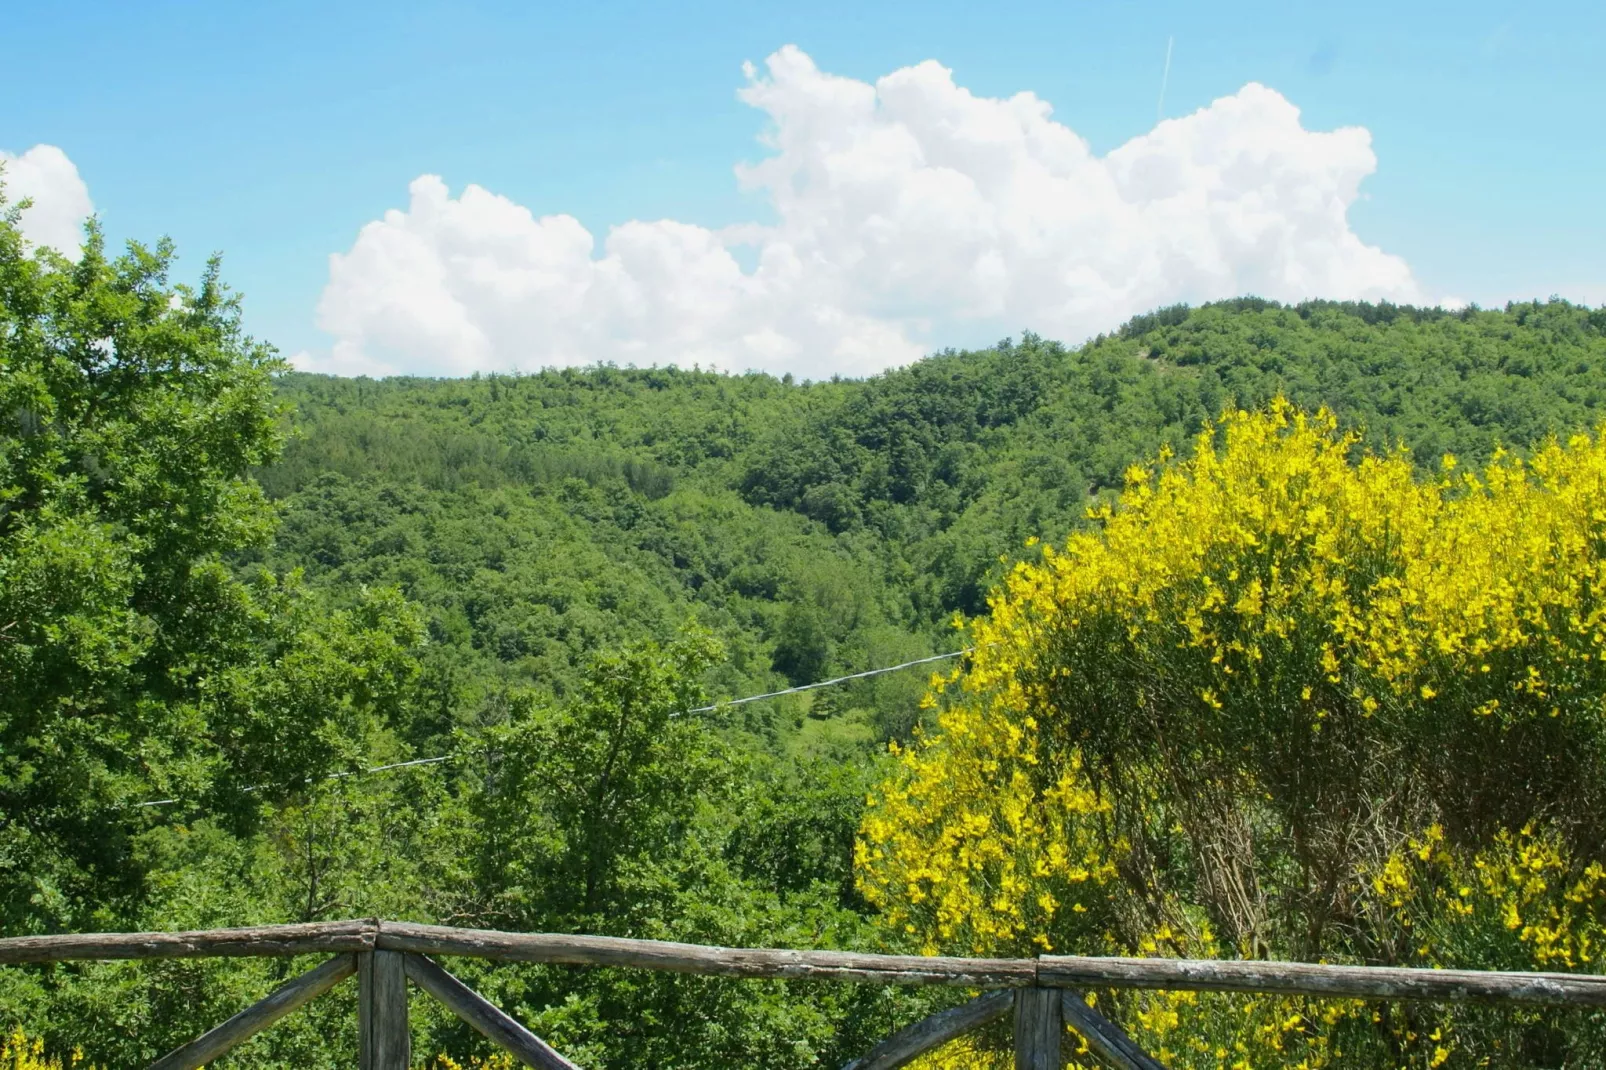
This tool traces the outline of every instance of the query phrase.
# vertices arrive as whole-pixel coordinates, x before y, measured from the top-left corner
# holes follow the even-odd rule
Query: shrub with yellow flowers
[[[1263,413],[1230,412],[1201,434],[1190,457],[1132,468],[1119,502],[1095,510],[1092,527],[1014,567],[971,628],[974,651],[963,668],[932,681],[936,730],[898,752],[895,771],[871,799],[856,851],[859,885],[892,929],[926,952],[986,954],[1087,953],[1273,957],[1293,960],[1556,970],[1595,970],[1606,890],[1606,438],[1584,436],[1538,444],[1526,459],[1501,451],[1481,474],[1461,471],[1450,456],[1432,478],[1418,478],[1403,450],[1370,453],[1326,412],[1307,414],[1280,400]],[[1598,1049],[1602,1027],[1584,1016],[1184,994],[1105,994],[1102,1006],[1170,1064],[1201,1067],[1527,1065]]]
[[[428,1070],[517,1070],[519,1063],[510,1055],[504,1052],[497,1052],[491,1055],[480,1057],[472,1057],[466,1060],[455,1059],[447,1054],[437,1054],[434,1060],[429,1066]]]
[[[97,1070],[94,1066],[85,1062],[83,1051],[76,1049],[63,1056],[46,1055],[43,1039],[35,1037],[31,1038],[20,1029],[14,1028],[8,1033],[0,1033],[0,1070]]]

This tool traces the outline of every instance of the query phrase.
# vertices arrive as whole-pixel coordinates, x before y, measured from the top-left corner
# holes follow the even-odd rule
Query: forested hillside
[[[1055,543],[1122,485],[1124,470],[1166,446],[1186,451],[1199,428],[1230,406],[1260,407],[1279,394],[1308,409],[1329,406],[1377,451],[1405,442],[1419,468],[1432,471],[1446,451],[1477,466],[1500,444],[1521,449],[1549,435],[1589,429],[1606,415],[1606,314],[1558,302],[1462,313],[1318,302],[1292,307],[1246,300],[1147,315],[1077,350],[1029,336],[982,352],[945,353],[866,381],[795,383],[764,376],[605,368],[456,380],[344,380],[290,373],[277,382],[296,430],[283,459],[258,475],[284,512],[276,547],[255,560],[305,569],[312,583],[349,594],[364,585],[396,584],[429,614],[431,680],[445,716],[472,719],[508,685],[564,690],[589,653],[632,637],[664,635],[693,614],[728,644],[711,686],[729,696],[873,667],[952,648],[951,615],[983,613],[988,589],[1031,536]],[[848,700],[869,706],[882,736],[907,730],[917,689],[866,684]]]
[[[738,945],[947,949],[955,927],[900,898],[915,885],[867,846],[866,797],[886,798],[906,765],[916,790],[946,782],[929,746],[945,704],[921,669],[708,713],[687,712],[731,698],[954,650],[980,633],[1013,642],[1008,606],[1030,600],[1034,567],[1068,586],[1064,604],[1106,611],[1028,542],[1102,531],[1134,465],[1205,449],[1192,487],[1215,471],[1198,432],[1235,407],[1281,413],[1231,489],[1249,502],[1291,466],[1325,464],[1333,502],[1371,478],[1363,454],[1389,454],[1402,515],[1436,515],[1410,487],[1412,471],[1439,494],[1447,452],[1466,470],[1606,420],[1606,313],[1557,302],[1458,312],[1316,302],[1291,308],[1254,300],[1162,310],[1075,349],[1028,335],[981,352],[948,352],[868,380],[811,383],[683,370],[598,368],[455,380],[345,380],[293,373],[239,331],[238,304],[210,269],[195,288],[171,284],[166,246],[109,258],[93,230],[80,263],[26,254],[8,222],[0,230],[0,917],[6,935],[78,929],[170,929],[372,915],[516,929],[613,933]],[[836,1066],[946,994],[465,964],[465,978],[587,1067]],[[0,972],[0,1020],[111,1067],[146,1063],[298,968],[265,960],[92,965]],[[1187,846],[1168,832],[1193,820],[1147,779],[1132,790],[1154,805],[1156,912],[1238,941],[1214,954],[1305,951],[1408,961],[1415,951],[1383,940],[1277,945],[1312,900],[1290,891],[1287,917],[1230,931],[1199,896]],[[350,992],[321,1001],[231,1056],[231,1066],[349,1065]],[[486,1049],[462,1024],[421,1008],[417,1050],[467,1056]],[[1074,746],[1164,768],[1128,737],[1123,714]],[[1289,412],[1327,406],[1338,427],[1279,454]],[[880,819],[909,858],[936,806]],[[1054,655],[1079,668],[1125,648],[1079,648],[1074,627]],[[1215,745],[1223,784],[1242,785],[1237,738]],[[449,762],[329,780],[329,774],[432,755]],[[995,600],[997,625],[977,624],[1013,562],[1029,562]],[[1088,952],[1157,950],[1105,934]],[[1110,559],[1139,569],[1143,530]],[[1334,708],[1363,721],[1374,711],[1335,691]],[[1400,674],[1423,700],[1443,681]],[[1384,523],[1376,559],[1404,552]],[[1267,862],[1294,886],[1292,853]],[[1115,862],[1096,862],[1089,872],[1113,887]],[[1156,700],[1154,724],[1183,714]],[[1090,787],[1078,821],[1103,805]]]

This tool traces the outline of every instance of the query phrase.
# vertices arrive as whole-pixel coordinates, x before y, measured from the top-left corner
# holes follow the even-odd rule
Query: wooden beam
[[[0,964],[36,963],[75,960],[264,956],[290,956],[314,953],[358,952],[372,950],[379,927],[377,919],[212,930],[158,933],[102,933],[12,937],[0,939]]]
[[[984,994],[964,1004],[937,1012],[903,1029],[882,1041],[864,1055],[847,1064],[842,1070],[894,1070],[966,1033],[1008,1014],[1014,1003],[1014,990],[1002,990]]]
[[[1045,956],[1038,960],[1038,980],[1041,985],[1068,988],[1098,987],[1204,991],[1249,992],[1317,997],[1458,1002],[1496,1002],[1606,1006],[1606,976],[1324,965],[1250,960],[1202,960]]]
[[[292,955],[386,950],[507,960],[641,968],[721,976],[845,981],[888,984],[938,984],[984,989],[1029,987],[1147,989],[1247,992],[1332,998],[1513,1003],[1606,1007],[1606,975],[1414,969],[1277,962],[1044,956],[1040,959],[978,959],[737,948],[577,935],[512,933],[364,920],[190,932],[71,934],[0,938],[0,965],[73,960]]]
[[[441,1002],[462,1020],[525,1064],[538,1070],[580,1070],[576,1066],[519,1023],[430,959],[409,952],[404,958],[406,973],[418,986]]]
[[[775,949],[738,949],[646,940],[558,934],[512,933],[387,922],[381,926],[377,947],[428,955],[467,956],[498,960],[629,967],[731,977],[852,981],[887,984],[935,984],[979,988],[1023,987],[1035,983],[1036,961],[887,955]]]
[[[235,1015],[203,1035],[151,1064],[150,1070],[194,1070],[209,1063],[311,1000],[323,994],[357,971],[355,955],[348,953],[334,957],[282,986],[257,1003]]]
[[[1014,1004],[1014,1070],[1060,1070],[1063,1066],[1061,1047],[1064,1034],[1061,993],[1053,989],[1034,987],[1018,991]]]
[[[408,1017],[406,973],[403,957],[399,952],[376,951],[358,955],[359,997],[359,1070],[410,1070],[410,1025]]]
[[[1163,1064],[1145,1052],[1121,1029],[1087,1004],[1081,993],[1074,990],[1062,990],[1062,1017],[1086,1042],[1088,1049],[1116,1070],[1166,1070]]]

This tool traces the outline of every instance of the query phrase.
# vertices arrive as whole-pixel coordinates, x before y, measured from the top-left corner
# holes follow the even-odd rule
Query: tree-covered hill
[[[239,305],[210,267],[196,288],[169,283],[170,245],[110,258],[92,227],[80,263],[28,252],[10,214],[0,214],[0,920],[6,935],[68,929],[175,929],[376,915],[527,930],[592,932],[749,946],[908,948],[863,897],[853,857],[868,794],[888,771],[885,742],[911,736],[928,682],[919,669],[732,708],[709,703],[954,650],[953,616],[984,613],[996,581],[1034,537],[1057,542],[1121,489],[1127,469],[1169,447],[1186,455],[1199,429],[1231,404],[1329,406],[1377,451],[1404,440],[1425,472],[1449,449],[1469,462],[1606,420],[1606,314],[1559,302],[1457,312],[1317,302],[1290,308],[1253,300],[1162,310],[1075,349],[1029,335],[979,352],[948,352],[861,382],[606,367],[453,380],[346,380],[291,372],[240,330]],[[468,980],[588,1067],[836,1066],[952,994],[512,967],[470,973]],[[281,982],[270,963],[217,961],[0,971],[0,1018],[106,1065],[142,1065]],[[236,1066],[349,1066],[349,995],[330,997],[231,1057]],[[417,1050],[468,1055],[485,1049],[461,1024],[420,1012]],[[372,765],[442,754],[450,761],[354,776]]]
[[[981,612],[1000,563],[1033,536],[1056,541],[1081,521],[1089,503],[1120,488],[1125,468],[1167,446],[1185,451],[1198,428],[1229,405],[1259,406],[1280,393],[1304,407],[1329,406],[1376,451],[1407,442],[1419,467],[1432,469],[1445,451],[1479,463],[1500,443],[1520,449],[1546,436],[1589,429],[1606,416],[1606,313],[1557,301],[1457,312],[1323,301],[1291,306],[1246,299],[1152,313],[1074,350],[1030,335],[980,352],[947,352],[867,380],[807,383],[693,371],[601,368],[455,380],[344,380],[294,373],[278,380],[297,432],[283,459],[258,477],[285,510],[272,564],[304,567],[315,584],[343,592],[391,582],[426,607],[441,712],[432,729],[483,718],[501,687],[526,684],[563,691],[590,652],[633,636],[660,634],[693,612],[726,640],[730,652],[713,685],[729,695],[946,650],[949,616]],[[849,705],[875,704],[879,733],[906,729],[917,689],[864,684]]]

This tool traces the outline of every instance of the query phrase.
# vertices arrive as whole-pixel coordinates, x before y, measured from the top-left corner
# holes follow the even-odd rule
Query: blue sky
[[[173,236],[191,269],[212,249],[225,253],[226,276],[246,294],[250,328],[315,367],[344,329],[375,370],[463,371],[469,362],[516,363],[495,333],[508,318],[465,297],[467,331],[492,338],[457,362],[422,351],[389,359],[377,307],[329,314],[345,326],[331,333],[317,327],[332,252],[354,255],[359,228],[409,204],[409,182],[439,174],[451,199],[472,182],[535,216],[572,215],[602,250],[610,228],[631,220],[673,220],[699,228],[776,224],[774,191],[739,188],[732,167],[773,154],[756,138],[776,117],[738,99],[745,60],[756,64],[792,44],[822,72],[867,84],[929,59],[978,99],[1034,93],[1099,156],[1154,129],[1168,38],[1174,41],[1163,114],[1183,118],[1258,81],[1298,108],[1304,131],[1365,127],[1377,163],[1346,210],[1353,235],[1408,265],[1415,294],[1490,302],[1555,294],[1595,303],[1606,300],[1606,141],[1598,133],[1606,96],[1606,32],[1593,6],[1487,4],[805,4],[90,4],[59,2],[23,6],[7,18],[7,92],[0,99],[0,149],[17,156],[39,143],[58,146],[72,162],[113,237]],[[1050,306],[1008,296],[953,318],[927,307],[917,272],[900,292],[843,313],[891,328],[900,351],[983,340],[1036,324],[1008,320]],[[895,361],[861,355],[880,336],[866,327],[849,342],[803,332],[772,352],[811,371],[810,345],[839,345],[845,371]],[[599,349],[596,356],[741,362],[697,333],[713,330],[697,319],[681,350]],[[397,284],[392,265],[347,281],[331,301]],[[594,334],[574,333],[572,347],[531,360],[577,362]],[[1095,320],[1049,312],[1042,317],[1073,331]],[[764,243],[731,253],[748,272]],[[516,330],[541,334],[543,320],[524,317]],[[1253,264],[1236,268],[1231,281],[1259,277]],[[649,333],[682,330],[651,318]]]

